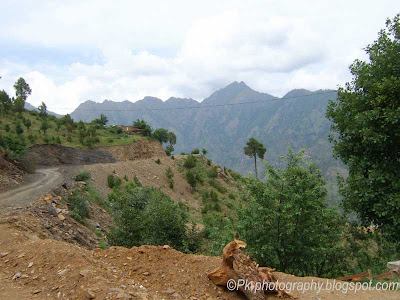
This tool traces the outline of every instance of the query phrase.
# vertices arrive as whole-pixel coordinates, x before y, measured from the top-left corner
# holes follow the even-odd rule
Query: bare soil
[[[221,258],[184,254],[168,247],[144,246],[129,249],[120,247],[112,247],[107,250],[96,249],[90,250],[61,241],[40,238],[36,232],[19,226],[14,217],[0,225],[0,279],[2,283],[0,290],[0,299],[148,299],[202,299],[206,300],[215,299],[235,300],[244,299],[242,295],[214,285],[207,277],[208,273],[221,265]],[[344,294],[340,291],[322,291],[319,295],[315,290],[304,293],[294,291],[293,294],[300,299],[327,300],[345,299],[350,300],[377,300],[392,300],[399,299],[399,292],[387,292],[373,291]],[[276,273],[279,280],[285,282],[296,282],[327,281],[323,279],[307,277],[301,278],[281,273]],[[274,295],[267,299],[277,299]]]

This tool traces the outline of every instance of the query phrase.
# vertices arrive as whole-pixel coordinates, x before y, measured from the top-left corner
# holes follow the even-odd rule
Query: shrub
[[[6,124],[4,127],[5,131],[8,133],[11,129],[9,124]]]
[[[173,181],[174,174],[171,168],[169,166],[166,170],[166,175],[168,179],[169,186],[172,190],[174,186],[174,179]]]
[[[19,135],[21,135],[24,131],[20,123],[16,123],[15,128],[15,132]]]
[[[71,217],[72,217],[79,222],[82,222],[84,218],[90,217],[89,216],[89,207],[88,202],[84,194],[76,190],[74,190],[72,194],[68,198],[68,200],[71,212]]]
[[[62,143],[60,137],[57,136],[56,140],[54,141],[58,144],[61,144]]]
[[[172,160],[175,160],[175,158],[173,154],[171,157]]]
[[[191,169],[195,167],[197,163],[197,159],[193,155],[189,155],[185,160],[183,166],[187,169]]]
[[[193,154],[199,154],[200,152],[201,151],[197,148],[196,148],[190,153]]]
[[[213,180],[209,182],[211,186],[212,186],[219,192],[223,194],[225,194],[227,191],[227,189],[218,182],[214,180]]]
[[[232,193],[231,192],[228,196],[230,199],[235,200],[236,198],[234,194]]]
[[[67,137],[67,141],[71,143],[72,142],[72,138],[73,137],[69,136]]]
[[[86,172],[83,172],[79,174],[75,177],[75,181],[84,181],[86,182],[90,180],[91,179],[91,175],[90,173],[85,171]]]
[[[122,182],[122,180],[114,173],[108,175],[107,180],[109,188],[113,189],[114,188],[119,188],[121,186]]]
[[[136,186],[141,187],[142,185],[137,176],[135,174],[134,178],[134,182]]]
[[[35,135],[29,134],[28,137],[27,137],[30,143],[33,144],[36,142],[37,138],[37,136]]]
[[[110,137],[107,141],[109,142],[107,143],[113,143],[115,141],[111,138]]]
[[[187,181],[192,188],[194,190],[196,186],[196,177],[194,173],[192,171],[188,170],[185,175],[185,177]]]
[[[129,180],[127,175],[124,175],[124,180],[128,182]]]
[[[211,166],[212,161],[209,159],[207,159],[207,165],[210,166]]]
[[[208,172],[208,174],[207,174],[209,178],[214,179],[218,177],[218,171],[216,167],[211,168]]]
[[[161,164],[161,163],[160,159],[158,159],[154,162],[157,164]]]
[[[114,206],[116,227],[112,229],[108,235],[108,239],[111,245],[116,245],[128,247],[139,246],[144,244],[149,245],[163,245],[167,244],[178,250],[188,252],[193,252],[197,250],[187,229],[186,224],[188,220],[187,209],[180,204],[176,204],[166,195],[159,190],[152,187],[135,187],[135,188],[123,191],[116,197]]]

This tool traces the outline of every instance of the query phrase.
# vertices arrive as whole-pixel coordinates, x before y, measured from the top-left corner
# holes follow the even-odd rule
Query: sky
[[[242,1],[209,0],[195,1],[189,0],[147,1],[59,0],[17,0],[0,2],[0,87],[14,96],[13,83],[22,76],[32,88],[32,94],[27,100],[36,107],[44,100],[49,110],[63,114],[71,112],[81,103],[87,100],[101,102],[106,99],[117,101],[136,101],[150,95],[165,100],[171,97],[191,98],[200,101],[215,91],[234,81],[242,81],[255,90],[281,97],[292,89],[303,88],[311,90],[334,89],[352,79],[348,67],[356,59],[367,60],[363,48],[375,40],[380,29],[384,28],[386,19],[400,13],[400,1],[315,0],[291,1],[256,0]]]

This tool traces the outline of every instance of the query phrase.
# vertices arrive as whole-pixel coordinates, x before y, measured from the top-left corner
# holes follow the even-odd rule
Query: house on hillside
[[[144,133],[144,131],[140,128],[138,126],[134,126],[120,125],[119,127],[121,128],[124,133],[140,135],[143,135]]]

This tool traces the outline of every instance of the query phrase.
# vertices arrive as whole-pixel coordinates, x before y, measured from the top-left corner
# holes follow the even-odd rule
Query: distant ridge
[[[208,156],[221,165],[237,170],[245,174],[253,170],[252,160],[243,155],[243,148],[249,137],[253,137],[261,141],[267,149],[266,159],[277,166],[280,162],[279,156],[285,154],[289,146],[295,149],[307,148],[307,154],[321,167],[324,174],[332,180],[336,180],[335,168],[342,168],[341,162],[332,158],[331,144],[328,139],[331,123],[325,117],[326,109],[330,99],[336,99],[336,90],[320,90],[315,92],[303,89],[294,89],[281,98],[253,90],[243,82],[234,82],[215,92],[201,102],[190,99],[185,99],[172,97],[166,101],[153,97],[147,97],[134,103],[129,101],[115,102],[109,100],[99,103],[88,101],[81,104],[71,115],[75,121],[82,120],[88,122],[99,117],[101,113],[106,115],[112,124],[132,124],[135,119],[144,119],[154,128],[166,128],[175,132],[178,139],[175,153],[188,152],[197,147],[208,149]],[[203,109],[187,109],[165,110],[165,108],[187,107]]]

